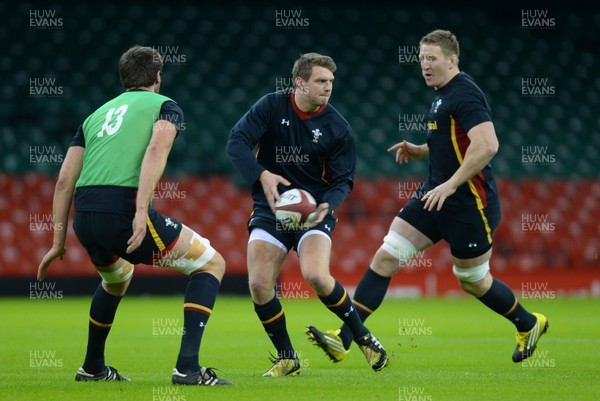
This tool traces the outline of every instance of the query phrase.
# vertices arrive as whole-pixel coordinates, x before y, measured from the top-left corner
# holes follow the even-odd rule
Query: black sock
[[[87,373],[94,374],[102,372],[106,368],[104,356],[105,343],[113,322],[121,297],[114,296],[106,292],[100,284],[97,288],[93,297],[90,308],[88,339],[87,350],[84,362],[82,367]]]
[[[277,356],[283,358],[294,358],[296,355],[291,342],[286,326],[286,321],[284,312],[281,304],[276,295],[273,299],[265,304],[261,305],[254,303],[254,308],[257,315],[270,339],[277,351]]]
[[[384,298],[390,283],[392,277],[384,277],[375,272],[369,267],[361,279],[356,289],[354,296],[353,303],[357,311],[360,318],[363,322],[380,306]],[[344,324],[341,329],[340,337],[346,349],[349,349],[352,342],[352,332],[348,326]]]
[[[199,273],[192,276],[187,286],[184,298],[184,331],[176,364],[176,367],[179,372],[184,374],[196,372],[200,369],[199,358],[199,352],[202,336],[208,320],[212,312],[220,284],[217,278],[209,273]]]
[[[337,315],[351,331],[351,335],[355,338],[359,338],[368,334],[368,330],[362,322],[351,300],[343,286],[338,282],[336,281],[333,291],[328,295],[323,297],[319,297],[322,302],[327,306],[327,308]]]
[[[510,288],[501,281],[494,278],[490,289],[482,296],[478,299],[489,308],[511,321],[516,327],[519,332],[529,331],[536,324],[536,317],[523,308]]]

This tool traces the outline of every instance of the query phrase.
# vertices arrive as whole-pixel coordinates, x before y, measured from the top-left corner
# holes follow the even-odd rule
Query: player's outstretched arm
[[[289,181],[283,177],[272,173],[267,170],[265,170],[260,174],[259,179],[261,183],[268,203],[274,214],[276,210],[275,202],[279,200],[280,196],[277,188],[278,184],[282,184],[286,186],[292,185]]]
[[[386,151],[391,152],[396,152],[395,161],[400,164],[407,163],[411,160],[416,160],[420,159],[429,155],[429,150],[427,144],[420,145],[416,145],[412,143],[408,142],[405,140],[392,146]]]
[[[52,211],[52,216],[54,232],[53,237],[53,245],[43,258],[38,268],[37,279],[40,281],[44,280],[48,268],[52,261],[58,258],[62,259],[66,252],[65,244],[66,240],[68,225],[68,218],[72,201],[75,185],[80,175],[83,164],[83,160],[84,148],[79,146],[71,146],[67,152],[66,156],[60,170],[54,193]]]
[[[425,194],[422,199],[426,202],[424,208],[432,211],[434,207],[441,211],[444,201],[456,191],[458,187],[477,174],[488,164],[497,152],[499,145],[492,122],[484,122],[470,129],[467,134],[471,142],[466,150],[464,158],[460,166],[450,179],[434,188]]]
[[[140,176],[136,201],[136,210],[134,219],[132,224],[133,232],[132,237],[127,241],[128,247],[126,253],[131,253],[140,246],[146,234],[146,222],[149,204],[155,187],[163,174],[169,154],[177,132],[175,125],[168,121],[164,120],[158,120],[153,127],[153,134],[144,156],[141,167]]]

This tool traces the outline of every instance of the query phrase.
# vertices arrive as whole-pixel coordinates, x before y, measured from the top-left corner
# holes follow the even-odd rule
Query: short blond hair
[[[459,43],[456,37],[451,31],[438,29],[431,32],[421,38],[420,44],[436,45],[440,47],[445,56],[450,56],[454,54],[458,59],[460,50],[459,47]]]

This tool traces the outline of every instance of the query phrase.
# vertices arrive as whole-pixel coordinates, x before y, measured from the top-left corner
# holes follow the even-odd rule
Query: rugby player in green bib
[[[183,113],[180,107],[168,97],[158,94],[161,82],[162,58],[156,50],[148,47],[134,46],[122,55],[119,62],[119,73],[125,92],[101,106],[85,120],[76,132],[61,168],[55,190],[52,213],[55,227],[53,245],[40,263],[37,280],[43,280],[51,261],[64,257],[68,218],[73,196],[75,200],[74,231],[102,279],[93,297],[90,310],[87,351],[83,365],[77,370],[76,381],[130,381],[114,368],[105,364],[104,348],[117,308],[132,278],[136,263],[173,269],[190,276],[184,298],[184,324],[181,346],[172,377],[172,383],[194,385],[229,385],[229,381],[218,378],[214,371],[199,364],[199,348],[225,269],[224,259],[207,240],[174,218],[161,215],[151,205],[153,192],[162,175],[174,140],[184,130]]]

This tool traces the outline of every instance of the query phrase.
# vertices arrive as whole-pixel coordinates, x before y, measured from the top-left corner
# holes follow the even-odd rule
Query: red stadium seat
[[[596,241],[600,236],[600,183],[594,180],[565,180],[543,181],[534,179],[512,180],[503,179],[498,181],[502,204],[503,221],[496,230],[492,270],[504,274],[515,274],[543,269],[587,269],[600,267]],[[158,199],[155,205],[161,213],[175,217],[207,237],[227,261],[227,274],[246,274],[247,221],[253,205],[248,189],[240,190],[226,177],[199,178],[182,176],[166,179],[178,183],[177,191],[185,191],[185,199]],[[359,178],[346,202],[335,212],[340,221],[333,235],[334,240],[331,265],[334,276],[336,270],[358,277],[362,274],[387,233],[390,223],[408,196],[402,190],[414,189],[419,181],[392,179],[370,180]],[[52,198],[56,176],[28,174],[23,176],[0,175],[0,184],[4,189],[0,198],[0,238],[5,246],[0,268],[0,276],[23,276],[34,277],[39,261],[51,244],[52,236],[49,229],[36,230],[35,224],[51,216]],[[96,275],[87,256],[70,227],[67,242],[68,254],[52,274],[69,275]],[[432,271],[445,272],[452,267],[447,244],[443,241],[418,257],[429,258]],[[553,229],[530,232],[523,228],[524,220],[532,216],[539,216],[553,225]],[[283,269],[298,269],[297,259],[292,252]],[[150,269],[141,274],[170,274],[156,269]]]

